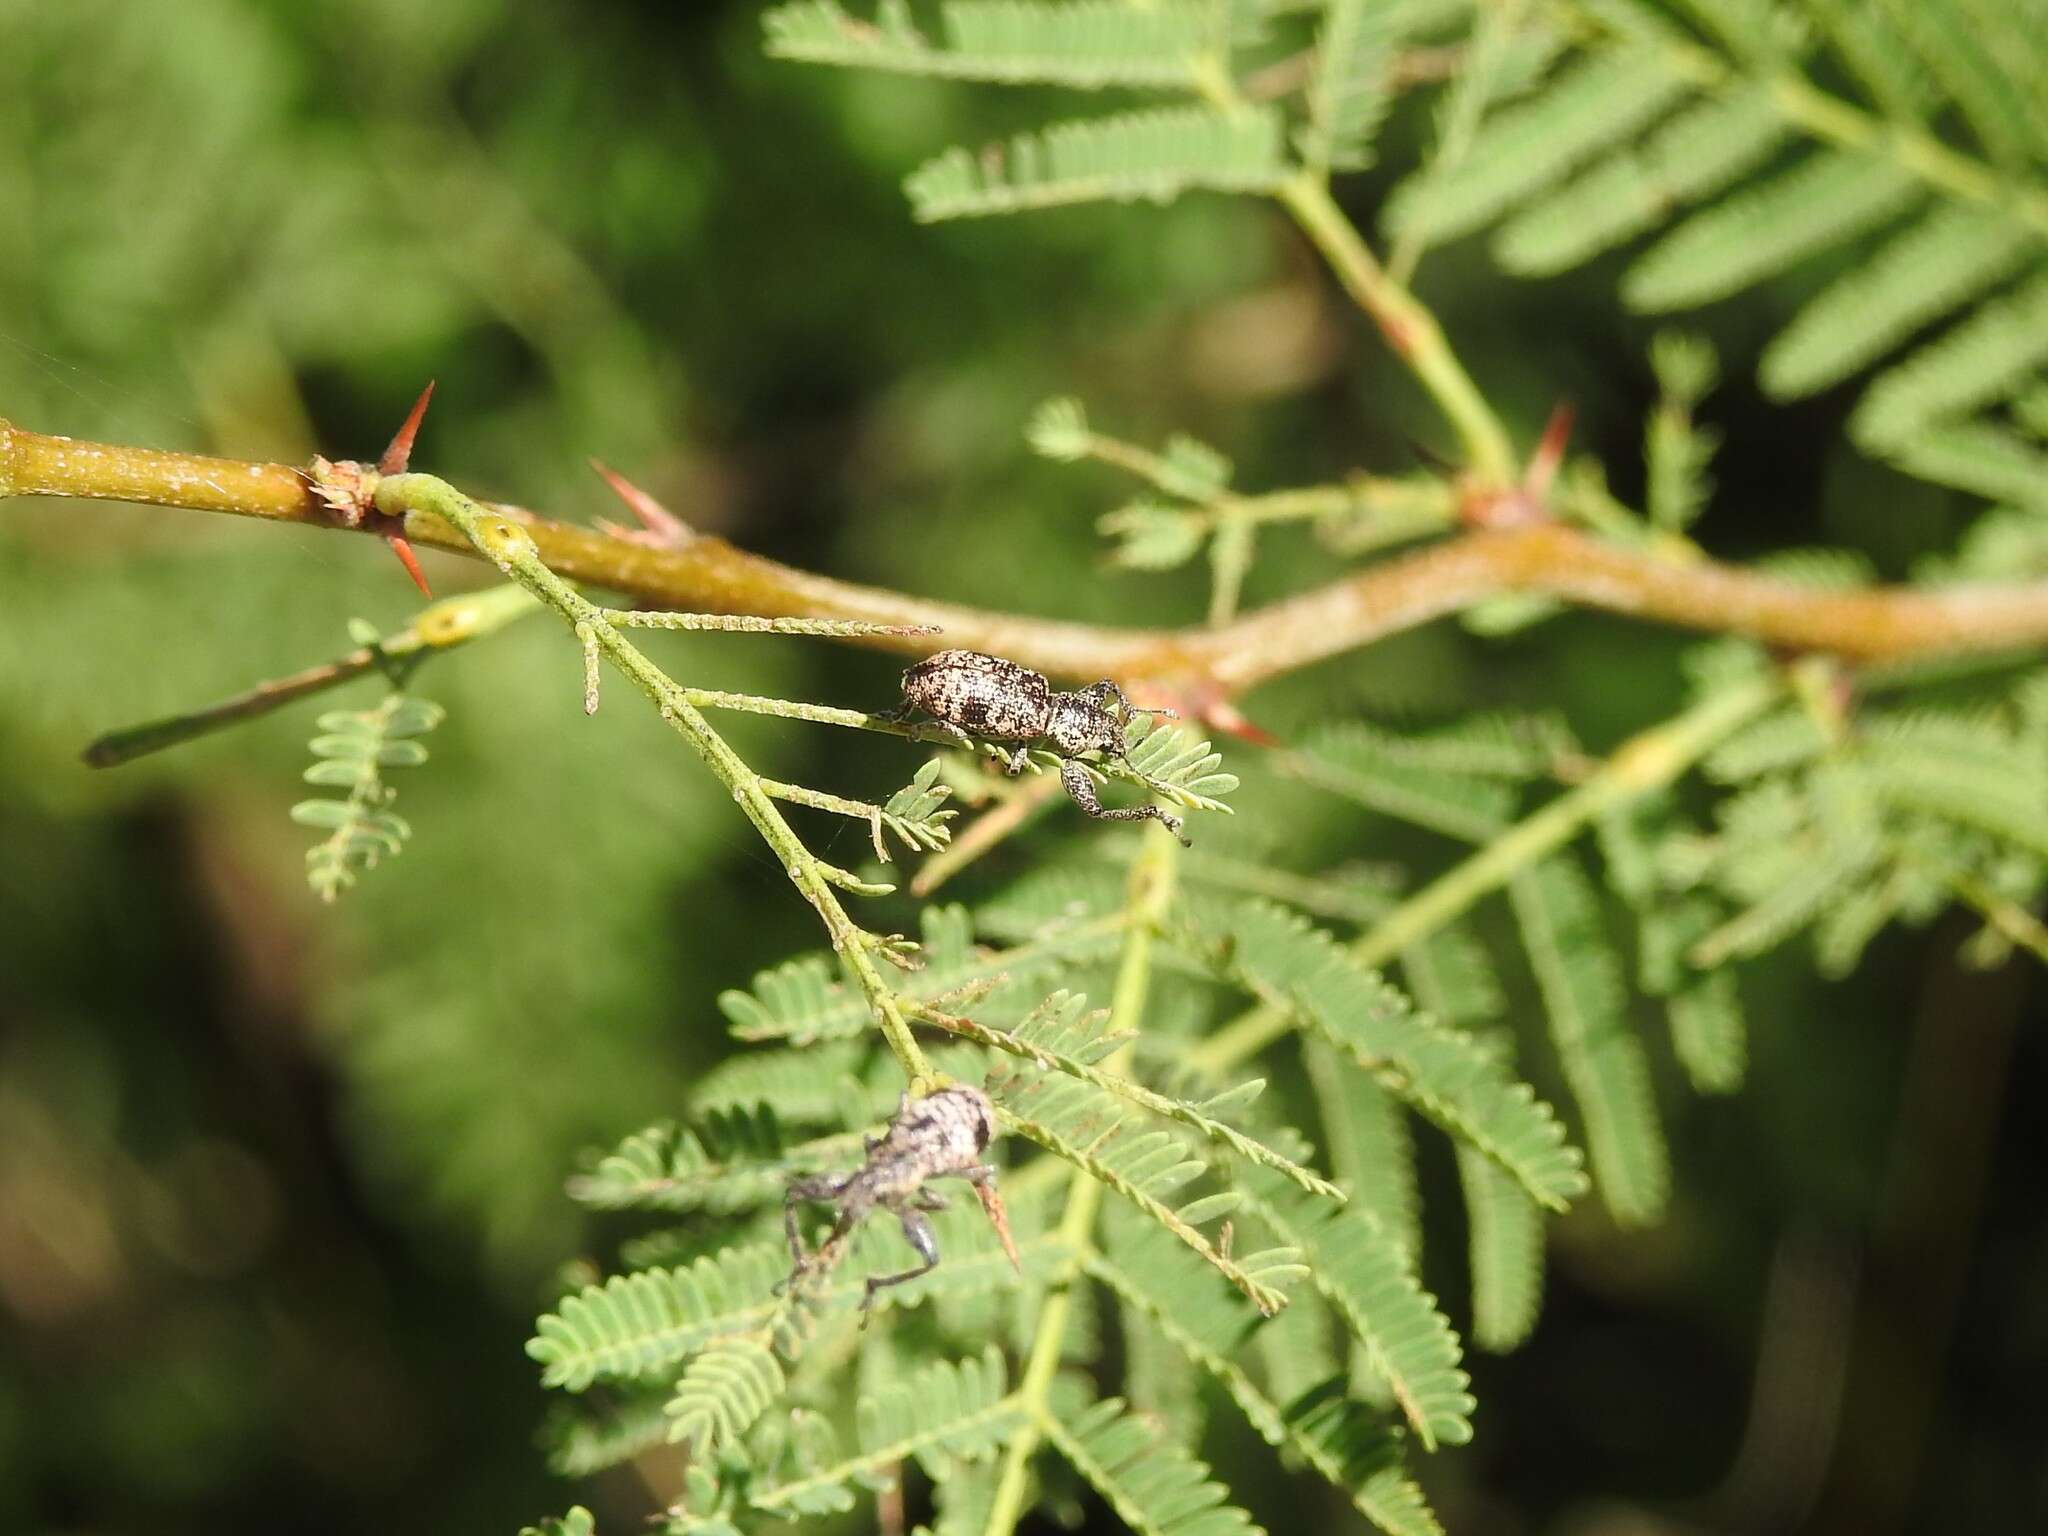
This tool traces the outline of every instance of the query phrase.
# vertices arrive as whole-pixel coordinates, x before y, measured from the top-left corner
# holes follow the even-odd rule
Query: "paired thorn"
[[[432,599],[434,595],[409,542],[401,533],[387,533],[382,535],[418,589],[425,597]]]
[[[1545,504],[1562,461],[1575,419],[1575,409],[1569,401],[1560,400],[1553,407],[1537,446],[1526,468],[1522,488],[1525,495],[1538,506]]]
[[[431,600],[433,593],[403,529],[402,520],[379,513],[375,503],[376,488],[383,477],[405,473],[413,443],[434,387],[430,380],[374,468],[353,460],[331,461],[317,455],[302,474],[314,495],[344,527],[360,528],[368,524],[385,539],[419,591]]]
[[[380,475],[396,475],[406,471],[416,435],[435,388],[435,382],[430,380],[417,398],[400,427],[387,446],[376,467]]]
[[[1507,487],[1466,486],[1460,502],[1460,520],[1470,528],[1501,528],[1523,526],[1550,520],[1549,496],[1564,457],[1576,413],[1569,402],[1560,401],[1554,406],[1519,484]]]
[[[654,548],[681,548],[698,536],[683,520],[675,516],[650,494],[601,461],[594,458],[589,463],[633,514],[641,527],[635,531],[600,519],[599,528],[613,538]]]
[[[380,476],[405,473],[416,435],[435,388],[435,381],[429,380],[378,461],[377,469]],[[385,533],[383,536],[421,593],[431,599],[433,594],[408,540],[400,533]]]

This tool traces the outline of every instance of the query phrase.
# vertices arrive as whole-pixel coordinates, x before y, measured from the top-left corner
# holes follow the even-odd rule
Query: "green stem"
[[[202,708],[104,734],[86,747],[82,758],[91,767],[113,767],[267,714],[299,700],[340,687],[365,674],[395,663],[411,667],[429,650],[446,649],[489,634],[540,608],[520,586],[496,587],[443,600],[421,611],[406,628],[328,662],[283,677],[267,680],[246,691]]]
[[[1032,1349],[1015,1396],[1028,1416],[1008,1446],[984,1531],[986,1536],[1008,1536],[1024,1512],[1030,1460],[1043,1438],[1050,1388],[1059,1366],[1074,1286],[1082,1280],[1082,1262],[1090,1249],[1104,1186],[1076,1169],[1068,1174],[1069,1196],[1058,1233],[1072,1257],[1049,1289],[1035,1320]],[[1178,848],[1170,834],[1157,825],[1150,827],[1130,876],[1124,946],[1113,991],[1107,1031],[1136,1031],[1141,1026],[1149,995],[1154,941],[1174,891]],[[1135,1040],[1129,1040],[1101,1064],[1106,1072],[1121,1072],[1128,1064]]]
[[[1503,426],[1448,344],[1434,316],[1404,288],[1392,281],[1321,180],[1305,176],[1288,181],[1277,196],[1323,255],[1354,300],[1372,317],[1389,343],[1428,392],[1460,438],[1469,471],[1486,486],[1507,487],[1516,479],[1516,456]]]
[[[1775,675],[1750,680],[1716,693],[1691,709],[1627,741],[1586,781],[1551,801],[1400,904],[1350,946],[1352,954],[1367,966],[1383,966],[1411,945],[1438,930],[1521,871],[1562,848],[1603,813],[1670,785],[1714,746],[1784,696],[1785,680]],[[1289,1029],[1291,1016],[1282,1009],[1264,1006],[1250,1010],[1206,1041],[1194,1053],[1195,1067],[1218,1073],[1258,1052]]]
[[[1975,875],[1961,870],[1950,870],[1944,879],[1956,896],[1979,913],[1993,930],[2009,942],[2025,950],[2044,963],[2048,963],[2048,928],[2030,911],[2002,895]]]
[[[374,493],[377,509],[390,517],[426,511],[458,529],[483,556],[562,618],[657,706],[665,720],[687,741],[726,788],[782,863],[788,876],[821,917],[838,952],[867,999],[886,1040],[917,1091],[938,1085],[939,1079],[913,1037],[893,991],[875,968],[871,937],[850,919],[820,864],[791,829],[760,778],[703,717],[684,690],[609,623],[605,612],[545,566],[528,531],[517,523],[485,510],[446,482],[424,474],[410,473],[383,478]]]

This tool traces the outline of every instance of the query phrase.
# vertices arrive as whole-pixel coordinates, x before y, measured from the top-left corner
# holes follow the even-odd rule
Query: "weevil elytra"
[[[785,1193],[785,1226],[794,1266],[788,1284],[836,1262],[847,1236],[873,1209],[896,1212],[905,1237],[924,1262],[910,1270],[866,1277],[862,1309],[865,1314],[879,1290],[918,1278],[937,1266],[940,1253],[926,1213],[946,1208],[942,1194],[927,1187],[933,1178],[958,1177],[974,1185],[1014,1265],[1018,1260],[994,1185],[997,1169],[980,1160],[995,1132],[995,1113],[986,1095],[972,1086],[956,1085],[913,1101],[907,1093],[900,1098],[896,1114],[882,1136],[866,1138],[868,1157],[862,1167],[847,1173],[810,1175],[793,1180]],[[815,1252],[806,1252],[797,1220],[800,1205],[811,1202],[832,1204],[837,1215],[831,1232]]]
[[[959,731],[994,741],[1021,743],[1006,758],[1006,773],[1016,775],[1027,765],[1027,747],[1041,742],[1061,758],[1061,782],[1069,797],[1091,818],[1112,821],[1158,820],[1185,844],[1182,820],[1151,804],[1124,808],[1104,808],[1080,756],[1091,751],[1122,760],[1125,755],[1125,725],[1134,713],[1169,713],[1165,711],[1135,711],[1114,681],[1103,680],[1075,692],[1053,692],[1046,677],[1019,664],[974,651],[951,649],[936,653],[906,670],[902,680],[904,700],[898,714],[915,709]]]

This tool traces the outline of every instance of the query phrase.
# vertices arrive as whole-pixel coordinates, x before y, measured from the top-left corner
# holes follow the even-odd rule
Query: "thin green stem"
[[[941,632],[938,626],[927,624],[882,624],[863,621],[677,612],[633,609],[606,609],[607,620],[616,627],[684,631],[764,633],[835,638],[867,638],[935,635]]]
[[[1322,180],[1304,176],[1289,180],[1277,196],[1328,262],[1344,287],[1379,327],[1392,349],[1410,368],[1459,437],[1469,472],[1484,485],[1503,488],[1516,480],[1516,457],[1504,427],[1449,345],[1432,313],[1389,277]]]
[[[1309,168],[1288,180],[1276,194],[1358,305],[1373,319],[1397,356],[1410,368],[1459,436],[1469,473],[1484,487],[1504,488],[1515,482],[1517,461],[1505,429],[1449,345],[1433,315],[1403,285],[1391,279],[1356,228],[1329,193],[1327,169]],[[1201,93],[1222,112],[1241,111],[1245,105],[1223,57],[1216,57],[1198,75]]]
[[[936,1086],[939,1079],[913,1036],[895,994],[877,970],[871,947],[875,941],[846,914],[826,870],[788,825],[760,777],[709,724],[683,689],[608,622],[604,612],[546,566],[528,532],[519,523],[489,512],[443,480],[413,472],[384,478],[376,487],[376,508],[390,517],[425,511],[459,530],[482,555],[548,607],[646,695],[724,785],[782,863],[791,880],[822,918],[833,944],[864,994],[885,1038],[916,1090]]]
[[[828,812],[866,823],[870,829],[872,845],[880,862],[889,863],[890,859],[882,834],[882,810],[880,806],[785,782],[762,779],[761,786],[771,797],[782,801]]]
[[[986,1536],[1008,1536],[1024,1512],[1031,1458],[1043,1439],[1050,1386],[1058,1370],[1074,1286],[1082,1282],[1082,1261],[1091,1249],[1104,1186],[1077,1169],[1068,1173],[1069,1196],[1058,1233],[1072,1256],[1041,1302],[1033,1333],[1033,1344],[1016,1395],[1028,1416],[1007,1448],[984,1531]],[[1137,1032],[1142,1023],[1150,991],[1154,941],[1174,891],[1178,848],[1170,834],[1156,825],[1150,827],[1132,868],[1126,904],[1127,927],[1106,1030]],[[1101,1064],[1105,1072],[1123,1072],[1133,1052],[1134,1040],[1129,1040]]]
[[[1398,905],[1350,946],[1351,953],[1365,965],[1380,967],[1460,915],[1518,873],[1568,844],[1603,813],[1672,784],[1718,743],[1783,697],[1786,685],[1782,676],[1757,677],[1714,694],[1690,709],[1628,740],[1582,783],[1554,799]],[[1220,1072],[1257,1053],[1286,1032],[1292,1019],[1283,1009],[1262,1005],[1243,1014],[1196,1049],[1193,1062],[1200,1071]]]
[[[1949,870],[1945,876],[1946,883],[1957,897],[1983,917],[1992,930],[2010,943],[2024,949],[2044,963],[2048,963],[2048,929],[2034,913],[2002,895],[1976,875],[1961,870]]]
[[[84,749],[83,760],[91,767],[113,767],[270,713],[289,704],[344,685],[372,671],[415,665],[430,651],[450,648],[496,632],[514,620],[539,611],[539,604],[519,586],[501,586],[442,600],[421,611],[404,629],[322,664],[286,676],[267,680],[239,694],[198,709],[110,732],[97,738]]]

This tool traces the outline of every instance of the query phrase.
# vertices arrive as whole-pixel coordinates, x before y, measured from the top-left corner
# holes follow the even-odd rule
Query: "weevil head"
[[[1061,756],[1073,756],[1091,750],[1119,753],[1123,744],[1122,723],[1092,690],[1053,694],[1048,700],[1046,737]]]

